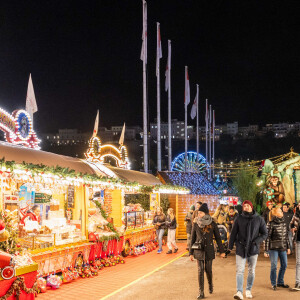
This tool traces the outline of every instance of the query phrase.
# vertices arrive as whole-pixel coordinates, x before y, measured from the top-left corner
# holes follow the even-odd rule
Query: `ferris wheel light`
[[[172,162],[171,167],[171,171],[185,172],[185,163],[186,162],[187,171],[188,172],[196,173],[203,172],[204,172],[209,165],[206,160],[204,156],[198,153],[198,159],[197,157],[197,153],[192,151],[188,151],[187,154],[187,161],[186,161],[185,160],[185,153],[182,153],[177,156]]]

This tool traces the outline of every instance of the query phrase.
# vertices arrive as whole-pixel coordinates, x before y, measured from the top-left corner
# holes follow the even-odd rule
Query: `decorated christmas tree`
[[[6,241],[0,242],[0,250],[8,253],[13,254],[20,250],[20,245],[19,245],[17,240],[18,236],[18,227],[16,218],[13,212],[5,211],[6,212],[0,211],[0,231],[2,230],[6,230],[9,236],[8,237]]]

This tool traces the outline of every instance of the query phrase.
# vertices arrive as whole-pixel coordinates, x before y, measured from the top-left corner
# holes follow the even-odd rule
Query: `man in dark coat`
[[[294,214],[292,210],[288,207],[291,205],[287,202],[285,202],[282,207],[284,218],[285,223],[287,228],[291,253],[293,250],[293,234],[290,230],[290,224]]]
[[[187,250],[189,250],[191,241],[191,234],[192,228],[193,214],[195,210],[195,206],[193,204],[190,208],[189,212],[187,213],[185,218],[184,220],[186,225],[187,241]]]
[[[243,213],[237,217],[233,225],[229,243],[229,252],[233,250],[233,245],[236,244],[236,270],[237,292],[234,296],[234,299],[243,300],[243,289],[244,273],[246,261],[248,262],[248,272],[246,292],[246,298],[252,298],[251,290],[254,282],[255,274],[255,269],[261,243],[267,238],[268,233],[264,219],[253,210],[253,204],[247,200],[243,202]]]

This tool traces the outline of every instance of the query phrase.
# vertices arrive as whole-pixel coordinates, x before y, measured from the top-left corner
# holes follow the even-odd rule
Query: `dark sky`
[[[0,106],[10,111],[24,106],[29,75],[31,71],[39,110],[35,115],[35,127],[44,132],[65,128],[75,128],[92,131],[97,108],[100,109],[100,126],[119,125],[125,123],[142,125],[142,63],[140,59],[142,27],[142,0],[55,1],[1,1],[0,22]],[[300,73],[299,54],[299,25],[300,1],[266,1],[160,0],[148,0],[148,75],[150,119],[154,120],[156,109],[156,85],[155,68],[156,22],[160,21],[163,50],[163,57],[161,61],[161,85],[164,86],[164,73],[167,56],[167,39],[172,39],[172,84],[173,118],[184,119],[184,66],[189,65],[192,101],[195,94],[195,84],[200,83],[201,123],[204,123],[204,99],[208,98],[215,109],[218,124],[238,120],[241,124],[286,121],[300,121],[299,112]],[[167,120],[167,94],[162,90],[162,119]]]

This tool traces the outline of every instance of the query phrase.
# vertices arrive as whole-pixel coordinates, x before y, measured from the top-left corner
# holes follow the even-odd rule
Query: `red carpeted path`
[[[76,300],[99,300],[111,294],[154,271],[176,259],[183,255],[186,251],[186,243],[177,243],[179,250],[176,254],[165,255],[168,249],[164,245],[162,254],[157,254],[156,250],[137,257],[128,257],[125,264],[120,264],[114,267],[109,267],[99,271],[99,275],[93,278],[79,279],[77,281],[62,285],[58,290],[47,290],[46,293],[38,295],[38,300],[59,300],[63,299],[65,300],[69,299]]]

